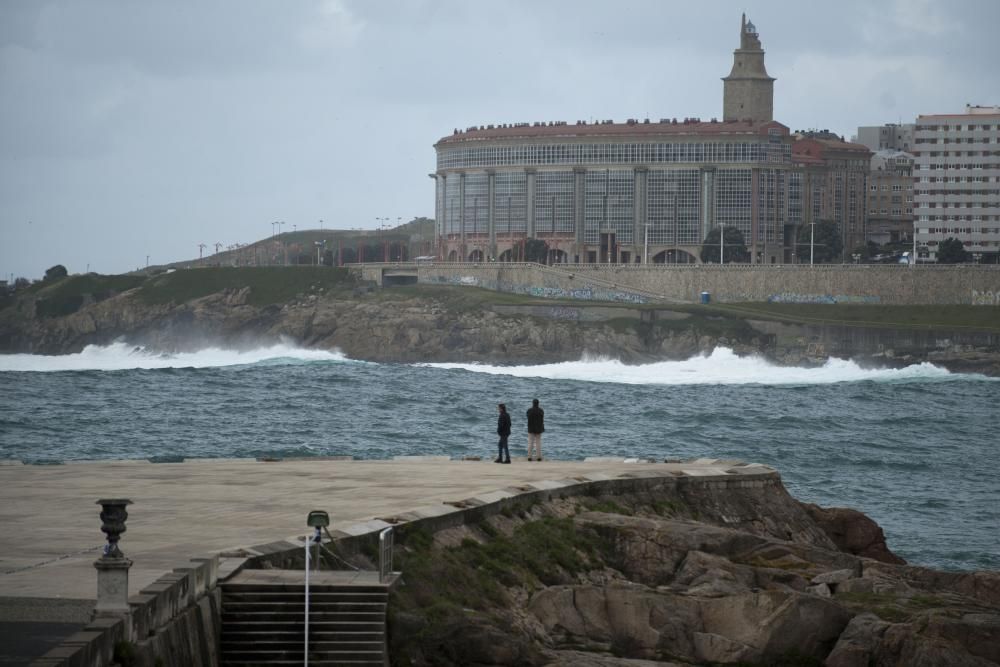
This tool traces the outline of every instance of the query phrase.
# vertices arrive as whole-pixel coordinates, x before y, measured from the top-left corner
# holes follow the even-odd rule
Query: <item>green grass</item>
[[[733,317],[745,317],[812,324],[831,324],[912,329],[930,328],[937,329],[970,329],[986,331],[1000,331],[1000,309],[993,307],[962,305],[924,305],[898,306],[843,304],[796,304],[740,303],[709,306],[709,310]]]
[[[66,277],[50,283],[40,283],[35,293],[37,299],[36,311],[40,317],[57,317],[72,314],[79,309],[88,294],[96,301],[100,301],[119,293],[140,286],[146,280],[144,276],[132,275],[108,275],[86,274]]]
[[[509,538],[485,522],[476,525],[482,535],[491,536],[484,544],[468,537],[455,547],[435,547],[431,534],[423,530],[403,530],[397,537],[395,560],[407,584],[396,589],[390,598],[389,609],[391,647],[393,656],[429,655],[438,656],[456,629],[469,623],[469,617],[491,618],[495,627],[507,627],[506,611],[511,605],[509,591],[515,587],[534,591],[542,586],[570,583],[580,573],[602,565],[612,547],[592,530],[576,526],[571,519],[544,518],[516,526]],[[419,623],[405,620],[419,617]],[[407,626],[406,632],[396,628]],[[403,659],[397,664],[409,664]]]
[[[582,502],[585,508],[590,511],[627,516],[631,516],[635,514],[632,510],[625,508],[611,500],[601,500],[590,498],[585,498]]]
[[[345,268],[308,267],[243,267],[235,268],[217,267],[180,270],[150,278],[138,293],[138,298],[150,304],[181,303],[213,294],[227,289],[238,290],[249,286],[248,304],[258,306],[289,302],[298,295],[317,293],[321,289],[326,293],[332,291],[345,293],[355,285]]]

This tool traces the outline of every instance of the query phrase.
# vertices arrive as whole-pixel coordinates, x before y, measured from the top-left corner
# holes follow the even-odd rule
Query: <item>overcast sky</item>
[[[966,104],[1000,104],[1000,3],[995,0],[883,0],[711,2],[652,0],[385,0],[159,0],[1,0],[0,5],[0,276],[40,277],[46,268],[60,262],[72,272],[120,273],[142,266],[198,257],[198,244],[251,242],[269,235],[276,219],[291,227],[375,228],[377,217],[433,216],[434,143],[457,127],[503,122],[721,116],[723,76],[729,74],[743,10],[757,26],[775,84],[774,118],[793,129],[828,128],[849,138],[858,125],[913,121],[917,114],[961,112]]]

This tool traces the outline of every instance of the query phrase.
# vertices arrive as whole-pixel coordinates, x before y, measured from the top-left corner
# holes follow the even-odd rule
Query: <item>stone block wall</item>
[[[127,616],[96,618],[82,630],[71,636],[31,665],[39,667],[99,667],[114,664],[116,650],[128,652],[133,665],[140,667],[182,665],[194,667],[213,667],[218,664],[221,623],[221,597],[218,585],[221,567],[225,575],[242,568],[244,558],[228,559],[220,565],[220,556],[193,559],[184,566],[164,575],[129,598],[129,612]]]
[[[382,285],[383,275],[410,273],[417,276],[419,283],[462,285],[541,297],[627,303],[649,303],[654,302],[699,303],[702,292],[708,292],[713,303],[758,302],[827,304],[844,303],[883,305],[961,305],[1000,306],[1000,266],[958,265],[954,266],[850,265],[725,265],[562,265],[547,267],[534,264],[468,264],[438,263],[427,265],[355,265],[354,269],[365,279]]]

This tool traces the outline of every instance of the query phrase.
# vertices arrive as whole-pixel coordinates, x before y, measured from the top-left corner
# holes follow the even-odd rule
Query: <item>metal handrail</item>
[[[384,583],[392,573],[393,557],[393,544],[394,540],[392,527],[387,527],[379,533],[379,582]]]

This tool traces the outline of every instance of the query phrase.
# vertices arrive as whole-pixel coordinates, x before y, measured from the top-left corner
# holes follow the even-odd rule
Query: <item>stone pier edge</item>
[[[30,664],[34,667],[91,667],[111,664],[117,644],[126,642],[151,665],[157,657],[169,656],[203,664],[218,664],[221,623],[221,595],[218,585],[245,568],[279,567],[302,563],[305,530],[303,534],[259,545],[238,547],[190,559],[128,598],[130,610],[126,617],[99,617]],[[336,542],[353,551],[378,540],[380,531],[391,526],[404,534],[413,529],[433,532],[479,522],[510,508],[579,495],[612,496],[692,486],[718,489],[757,488],[780,485],[780,473],[768,466],[731,460],[699,459],[669,463],[692,464],[699,467],[662,472],[638,469],[614,476],[596,472],[557,480],[536,481],[474,496],[417,508],[391,516],[330,524],[330,533]],[[639,464],[653,461],[626,459]],[[601,460],[622,462],[621,457]]]

